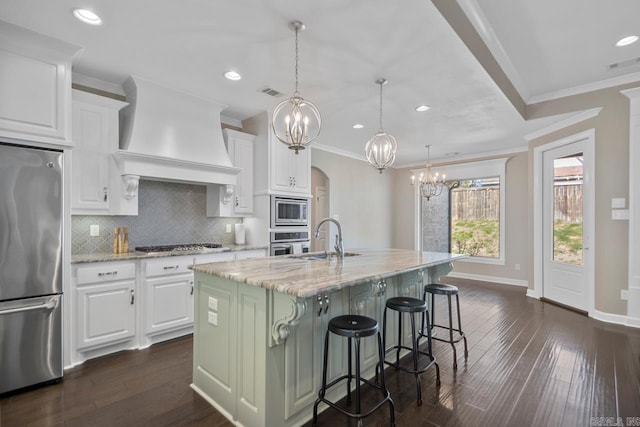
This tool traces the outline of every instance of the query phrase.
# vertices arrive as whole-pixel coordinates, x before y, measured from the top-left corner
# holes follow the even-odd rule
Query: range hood
[[[190,94],[166,87],[141,78],[132,76],[123,85],[129,105],[120,111],[121,134],[120,139],[120,150],[113,154],[123,176],[137,176],[148,179],[205,184],[235,184],[240,169],[233,167],[226,150],[221,129],[220,113],[225,106]]]

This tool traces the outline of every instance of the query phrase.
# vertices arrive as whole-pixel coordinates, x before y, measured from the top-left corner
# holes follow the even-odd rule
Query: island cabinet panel
[[[324,293],[306,300],[307,310],[297,325],[293,328],[285,344],[285,420],[300,412],[308,410],[309,406],[314,404],[322,383],[322,374],[324,342],[329,320],[334,317],[348,313],[348,290],[340,290],[328,293]],[[327,379],[328,383],[347,373],[347,340],[330,333],[330,350],[328,360]]]
[[[266,290],[249,286],[240,285],[236,282],[223,279],[211,281],[197,278],[196,295],[197,301],[194,331],[195,335],[202,338],[194,341],[194,362],[193,383],[195,387],[205,393],[225,410],[228,416],[246,426],[259,425],[263,423],[265,418],[266,382],[265,352],[267,347],[266,340]]]
[[[393,279],[387,279],[385,280],[375,281],[351,287],[350,298],[351,313],[370,317],[377,320],[382,334],[383,317],[383,313],[388,293],[393,293]],[[362,369],[374,368],[378,361],[378,342],[374,339],[367,339],[362,341],[361,347]],[[391,330],[395,331],[397,329],[393,328]],[[388,327],[392,326],[389,323]]]
[[[237,312],[237,284],[230,281],[220,280],[216,281],[216,286],[211,285],[208,280],[196,279],[196,321],[194,325],[194,334],[202,339],[194,340],[194,363],[193,382],[195,386],[201,390],[223,408],[232,416],[236,414],[237,391],[237,335],[236,318],[231,315]]]

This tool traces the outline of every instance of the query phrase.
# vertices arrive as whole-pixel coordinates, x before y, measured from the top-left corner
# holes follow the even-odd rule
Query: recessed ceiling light
[[[420,105],[416,107],[415,110],[419,112],[423,112],[429,110],[430,108],[430,106],[426,105]]]
[[[72,14],[79,20],[85,23],[92,25],[101,25],[102,21],[100,17],[92,11],[85,9],[75,9]]]
[[[356,123],[358,124],[354,124],[352,127],[355,129],[362,129],[364,126],[362,124]]]
[[[241,80],[242,77],[238,72],[234,71],[228,71],[224,73],[225,78],[226,78],[233,81]]]
[[[622,38],[616,42],[616,47],[621,47],[629,45],[634,43],[639,40],[637,39],[640,38],[636,35],[633,35]]]

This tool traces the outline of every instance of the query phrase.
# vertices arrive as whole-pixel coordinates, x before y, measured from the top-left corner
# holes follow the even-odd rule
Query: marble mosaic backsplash
[[[242,218],[206,218],[206,187],[201,185],[182,184],[165,182],[141,180],[139,186],[139,205],[138,216],[111,216],[77,215],[72,216],[72,254],[112,253],[114,227],[129,227],[129,247],[131,251],[136,246],[213,242],[228,245],[235,243],[233,228],[231,233],[226,233],[226,224],[242,223]],[[100,228],[100,237],[90,237],[89,227],[96,223]]]

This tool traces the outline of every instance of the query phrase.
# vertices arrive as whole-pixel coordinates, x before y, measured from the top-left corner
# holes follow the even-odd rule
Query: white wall
[[[386,171],[381,174],[366,162],[342,156],[317,149],[313,149],[311,155],[312,165],[323,171],[328,176],[330,183],[330,212],[332,216],[337,214],[342,227],[344,246],[347,250],[358,248],[383,248],[392,247],[392,203],[393,181],[390,172]],[[336,232],[335,226],[331,225],[331,246],[333,246]]]

